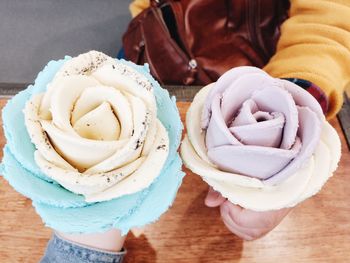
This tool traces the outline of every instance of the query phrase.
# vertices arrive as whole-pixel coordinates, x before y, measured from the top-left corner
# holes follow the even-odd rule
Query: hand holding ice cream
[[[207,195],[205,201],[206,206],[213,208],[218,207],[220,208],[220,212],[223,222],[228,229],[230,231],[241,238],[245,240],[252,240],[257,239],[265,235],[275,228],[292,209],[293,208],[284,208],[277,210],[264,211],[260,212],[247,209],[243,208],[238,205],[233,204],[219,193],[215,191],[210,187]]]

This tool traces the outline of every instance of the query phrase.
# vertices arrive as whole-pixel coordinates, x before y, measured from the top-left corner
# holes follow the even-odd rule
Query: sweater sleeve
[[[138,15],[140,13],[150,5],[150,0],[134,0],[130,5],[129,7],[132,17],[134,17]]]
[[[329,109],[327,115],[330,118],[334,117],[341,107],[343,99],[343,92],[346,86],[350,81],[350,0],[291,0],[291,5],[289,18],[283,24],[281,28],[281,35],[277,47],[277,52],[271,59],[264,69],[272,76],[280,78],[296,78],[308,80],[322,89],[328,98],[329,104]]]

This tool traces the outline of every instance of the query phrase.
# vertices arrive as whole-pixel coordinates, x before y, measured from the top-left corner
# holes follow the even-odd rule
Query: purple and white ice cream
[[[318,192],[337,167],[341,152],[340,141],[336,132],[326,120],[319,104],[315,98],[302,88],[286,80],[273,78],[260,69],[252,67],[238,67],[227,72],[215,83],[208,85],[198,92],[189,109],[186,120],[187,134],[182,144],[181,153],[186,166],[199,175],[211,186],[232,202],[246,208],[258,211],[270,210],[293,206]]]

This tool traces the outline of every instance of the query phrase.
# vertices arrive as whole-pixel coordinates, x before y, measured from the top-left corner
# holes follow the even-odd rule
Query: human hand
[[[242,208],[242,207],[233,204],[221,195],[219,192],[215,191],[210,187],[207,195],[205,201],[206,206],[211,207],[216,207],[220,206],[220,211],[222,219],[227,228],[233,233],[245,240],[254,240],[259,238],[265,235],[276,227],[291,210],[293,208],[285,208],[278,210],[259,212]]]

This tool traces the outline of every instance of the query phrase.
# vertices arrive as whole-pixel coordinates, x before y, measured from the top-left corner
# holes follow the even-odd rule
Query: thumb
[[[210,187],[207,195],[205,199],[205,205],[209,207],[215,207],[219,206],[226,201],[226,198],[222,197],[222,195],[218,192],[212,189],[214,188]]]

